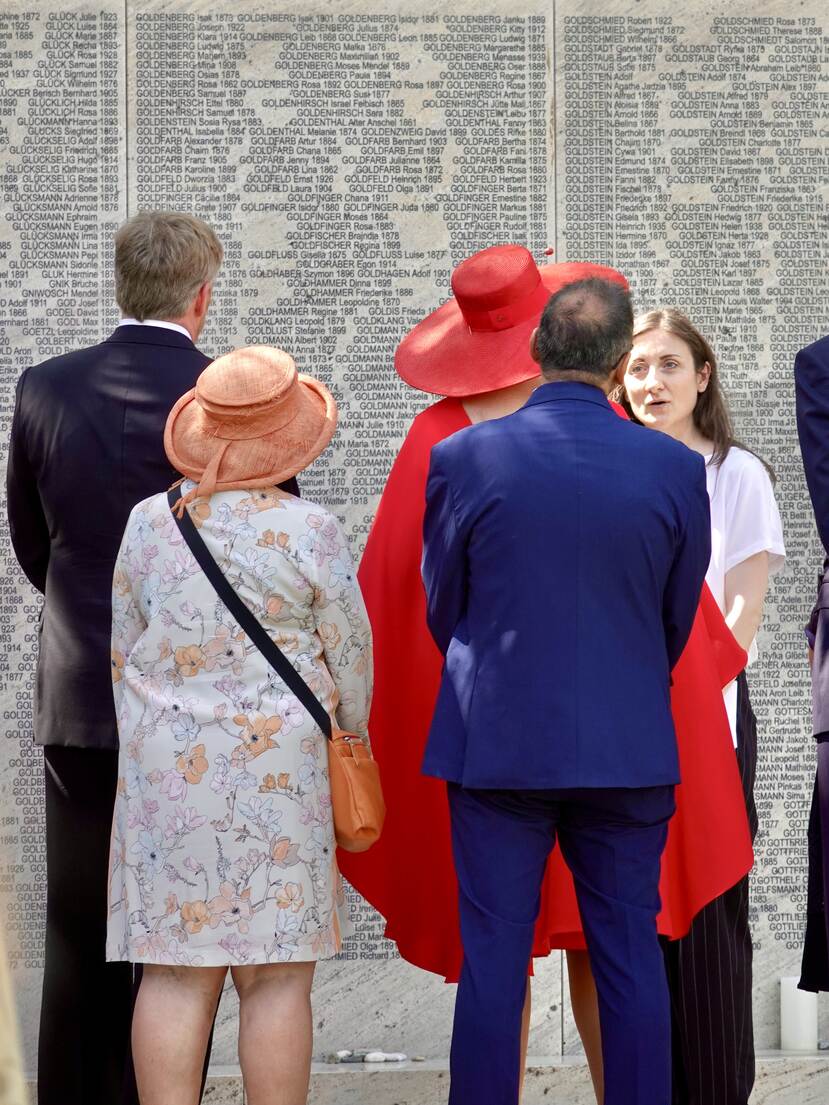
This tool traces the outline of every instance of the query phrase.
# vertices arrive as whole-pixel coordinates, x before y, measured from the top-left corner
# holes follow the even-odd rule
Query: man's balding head
[[[586,378],[600,386],[606,382],[620,360],[632,347],[633,313],[629,292],[618,283],[595,278],[589,278],[566,286],[550,298],[544,310],[534,340],[534,354],[546,379]]]

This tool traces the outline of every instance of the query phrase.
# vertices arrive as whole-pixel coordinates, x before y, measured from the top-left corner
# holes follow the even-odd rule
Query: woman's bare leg
[[[599,1013],[597,994],[588,953],[586,951],[566,950],[567,959],[571,1004],[575,1021],[585,1052],[597,1101],[601,1105],[604,1099],[604,1084]]]
[[[226,971],[226,967],[179,967],[145,964],[133,1016],[132,1043],[136,1078],[141,1105],[198,1105],[206,1048]]]
[[[240,1000],[239,1054],[247,1105],[305,1105],[309,1084],[312,1047],[312,1021],[310,997],[315,961],[236,967],[230,969]]]
[[[528,976],[527,983],[525,1001],[522,1014],[521,1037],[521,1059],[519,1089],[519,1103],[521,1099],[526,1069],[527,1056],[531,1014],[531,980]]]

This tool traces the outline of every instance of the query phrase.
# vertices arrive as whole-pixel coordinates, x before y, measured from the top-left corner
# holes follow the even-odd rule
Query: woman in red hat
[[[373,751],[381,766],[388,813],[382,838],[368,853],[341,856],[341,872],[386,919],[385,935],[396,942],[402,958],[453,981],[459,977],[462,957],[445,785],[419,772],[440,678],[441,657],[428,632],[420,571],[421,535],[430,452],[435,443],[474,422],[508,415],[521,407],[538,383],[538,367],[529,354],[530,337],[549,297],[566,284],[593,276],[627,284],[622,274],[601,266],[579,263],[536,265],[526,248],[510,245],[486,248],[460,264],[452,274],[452,298],[413,329],[396,351],[395,368],[407,384],[446,397],[416,416],[387,481],[361,563],[359,578],[374,633],[376,682],[370,721]],[[745,655],[734,639],[706,588],[689,643],[673,674],[672,699],[683,779],[663,861],[661,933],[676,938],[686,933],[696,912],[749,870],[754,857],[721,691],[745,663]],[[573,1009],[589,1060],[598,1099],[602,1097],[601,1056],[597,1005],[572,880],[557,847],[550,859],[536,929],[533,955],[546,957],[553,948],[567,948]]]

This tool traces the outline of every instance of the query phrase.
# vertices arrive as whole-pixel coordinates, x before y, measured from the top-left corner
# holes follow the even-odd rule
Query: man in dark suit
[[[132,971],[129,964],[105,964],[109,836],[117,773],[118,743],[109,667],[112,569],[130,510],[138,501],[169,486],[177,477],[163,453],[163,428],[173,403],[192,387],[209,360],[194,344],[203,328],[223,250],[210,226],[186,214],[144,211],[119,228],[115,242],[116,296],[124,318],[113,334],[101,344],[29,367],[20,378],[12,427],[7,481],[9,522],[15,554],[32,585],[44,595],[36,681],[35,740],[44,747],[48,886],[45,967],[38,1061],[39,1105],[116,1105],[132,1092],[123,1088],[132,1002]]]
[[[621,286],[596,279],[571,284],[550,298],[532,342],[545,381],[515,415],[463,429],[433,448],[427,494],[423,569],[430,629],[446,660],[423,771],[447,779],[464,951],[451,1050],[451,1105],[510,1105],[518,1100],[521,1017],[541,883],[557,835],[573,875],[599,997],[607,1105],[670,1105],[670,1003],[656,928],[659,871],[679,770],[669,697],[670,673],[690,633],[710,554],[709,510],[703,459],[666,435],[650,433],[616,416],[606,399],[616,368],[631,346],[632,314],[628,293]]]
[[[818,532],[827,555],[810,624],[810,643],[815,646],[818,635],[820,647],[815,647],[813,670],[813,725],[816,738],[829,731],[829,625],[823,623],[822,611],[829,610],[829,337],[825,337],[799,352],[795,361],[795,374],[797,425],[806,480],[812,503]]]
[[[809,872],[807,914],[800,988],[813,991],[829,991],[829,912],[825,906],[829,897],[829,339],[829,335],[800,351],[795,359],[795,375],[797,426],[805,475],[818,531],[826,556],[818,581],[817,596],[807,629],[807,635],[812,653],[812,727],[817,746],[817,771],[808,831],[809,853]]]

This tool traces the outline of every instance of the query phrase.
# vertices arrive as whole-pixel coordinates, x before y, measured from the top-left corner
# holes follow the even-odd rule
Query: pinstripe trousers
[[[747,1105],[754,1083],[755,1071],[752,1007],[752,941],[749,925],[749,876],[708,905],[697,915],[687,936],[678,941],[663,943],[672,1007],[673,1105]],[[757,815],[753,794],[757,756],[756,721],[749,698],[745,672],[738,677],[737,731],[737,755],[753,840],[757,830]]]

